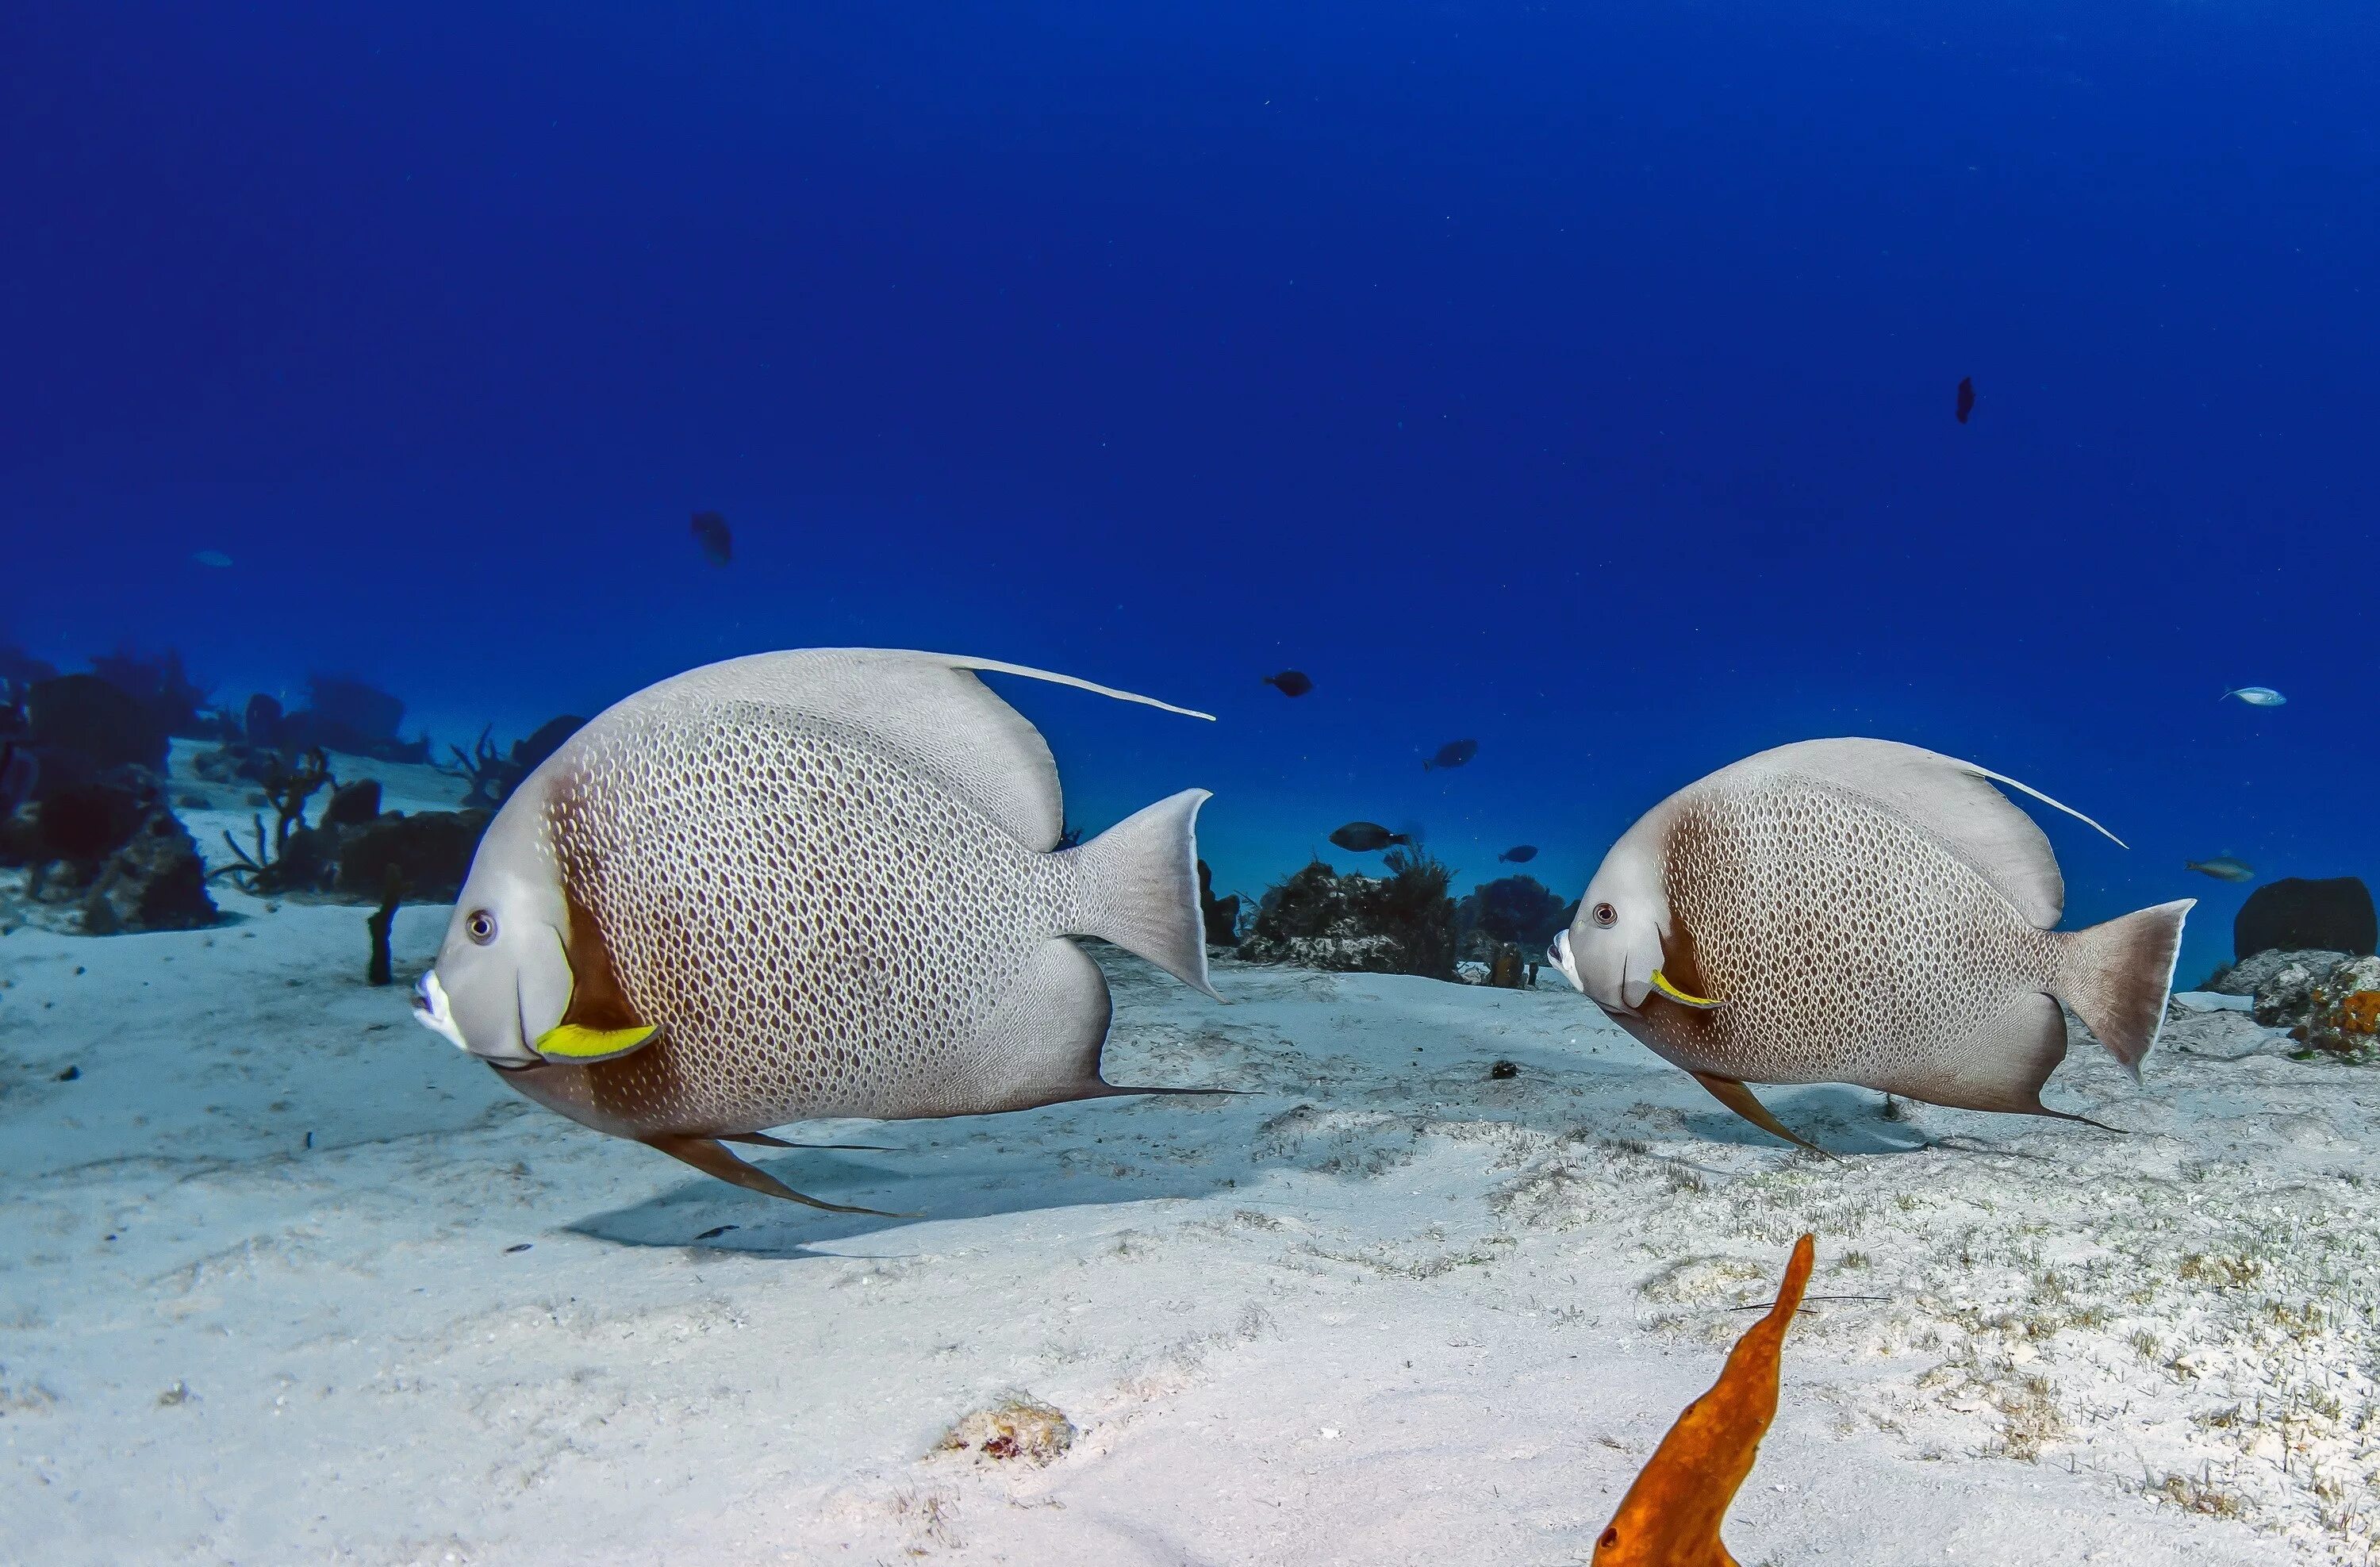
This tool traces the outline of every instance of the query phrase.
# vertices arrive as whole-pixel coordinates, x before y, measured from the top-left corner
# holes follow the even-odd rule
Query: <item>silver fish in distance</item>
[[[577,732],[512,793],[485,833],[420,1000],[420,1021],[497,1067],[519,1092],[598,1131],[640,1141],[751,1190],[826,1208],[729,1153],[720,1139],[783,1147],[762,1129],[816,1116],[899,1118],[988,1112],[1148,1089],[1111,1087],[1099,1072],[1111,1006],[1101,971],[1068,937],[1095,934],[1143,956],[1211,996],[1196,891],[1195,819],[1207,792],[1191,789],[1149,807],[1082,846],[1055,852],[1063,821],[1056,766],[1038,731],[978,680],[977,670],[1028,676],[1181,712],[1187,711],[1058,674],[983,660],[874,650],[817,650],[745,657],[686,673],[626,698]]]
[[[2246,704],[2258,707],[2276,707],[2287,704],[2287,697],[2270,686],[2250,686],[2226,691],[2218,700],[2235,698]]]
[[[2255,874],[2253,868],[2231,856],[2219,856],[2204,861],[2185,862],[2185,869],[2228,882],[2242,883],[2252,881]]]
[[[1549,960],[1628,1031],[1755,1125],[1810,1148],[1761,1106],[1746,1083],[1850,1082],[1945,1106],[2049,1114],[2038,1092],[2067,1050],[2061,999],[2134,1074],[2158,1034],[2190,899],[2167,904],[2078,931],[2058,931],[2064,883],[2046,835],[1992,784],[2004,783],[2063,811],[2070,808],[1998,773],[1917,747],[1866,738],[1789,745],[1734,763],[1670,796],[1636,822],[1606,856]]]

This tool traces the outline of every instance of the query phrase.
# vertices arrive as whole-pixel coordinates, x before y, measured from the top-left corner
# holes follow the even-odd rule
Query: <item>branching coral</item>
[[[319,790],[336,785],[324,751],[316,747],[292,765],[273,753],[270,773],[263,783],[276,812],[276,823],[269,841],[261,815],[253,818],[254,853],[226,832],[224,839],[237,857],[237,863],[218,868],[209,875],[226,877],[249,893],[285,891],[294,883],[296,870],[288,853],[292,836],[306,827],[305,815],[309,801]]]

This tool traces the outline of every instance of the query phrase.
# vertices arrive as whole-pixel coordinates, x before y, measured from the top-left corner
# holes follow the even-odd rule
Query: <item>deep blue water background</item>
[[[1216,788],[1202,836],[1223,885],[1257,892],[1352,817],[1419,821],[1468,881],[1518,841],[1567,897],[1629,820],[1672,787],[1758,747],[1823,734],[1876,734],[1973,757],[2102,818],[2129,854],[2052,820],[2079,919],[2195,893],[2186,981],[2223,956],[2240,891],[2183,872],[2182,860],[2231,851],[2267,873],[2378,876],[2374,387],[2380,371],[2380,13],[2355,3],[1329,5],[409,4],[15,6],[0,10],[0,635],[65,662],[120,642],[178,647],[227,698],[350,669],[395,689],[440,739],[514,734],[710,658],[787,645],[916,645],[1043,664],[1216,711],[1212,727],[1057,691],[1012,690],[1057,747],[1075,820],[1096,826],[1180,785]],[[739,555],[714,570],[686,533],[694,508],[726,514]],[[1480,741],[1469,768],[1425,774],[1418,760],[1451,737]],[[2248,681],[2290,695],[2270,712],[2215,699]],[[1318,687],[1292,703],[1257,681],[1293,664]],[[1970,426],[1950,413],[1961,375],[1982,395]]]

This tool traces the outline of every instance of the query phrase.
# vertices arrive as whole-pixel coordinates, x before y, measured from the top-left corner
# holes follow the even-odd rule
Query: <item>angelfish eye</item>
[[[474,943],[484,946],[492,942],[497,933],[497,923],[491,910],[474,910],[466,920],[466,932]]]
[[[1609,903],[1598,903],[1591,909],[1591,916],[1595,924],[1600,928],[1609,928],[1616,922],[1616,910]]]

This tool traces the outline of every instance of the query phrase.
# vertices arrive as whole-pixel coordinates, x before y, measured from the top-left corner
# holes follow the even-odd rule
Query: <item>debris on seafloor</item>
[[[1719,1536],[1729,1506],[1754,1465],[1758,1446],[1778,1409],[1782,1338],[1803,1297],[1815,1260],[1815,1237],[1804,1233],[1795,1243],[1775,1304],[1739,1341],[1715,1386],[1685,1409],[1637,1477],[1596,1544],[1593,1561],[1599,1567],[1738,1567]]]
[[[934,1454],[968,1454],[979,1461],[1023,1460],[1036,1466],[1044,1466],[1067,1452],[1079,1433],[1070,1419],[1057,1408],[1027,1395],[1013,1394],[986,1408],[962,1416],[934,1447]]]

